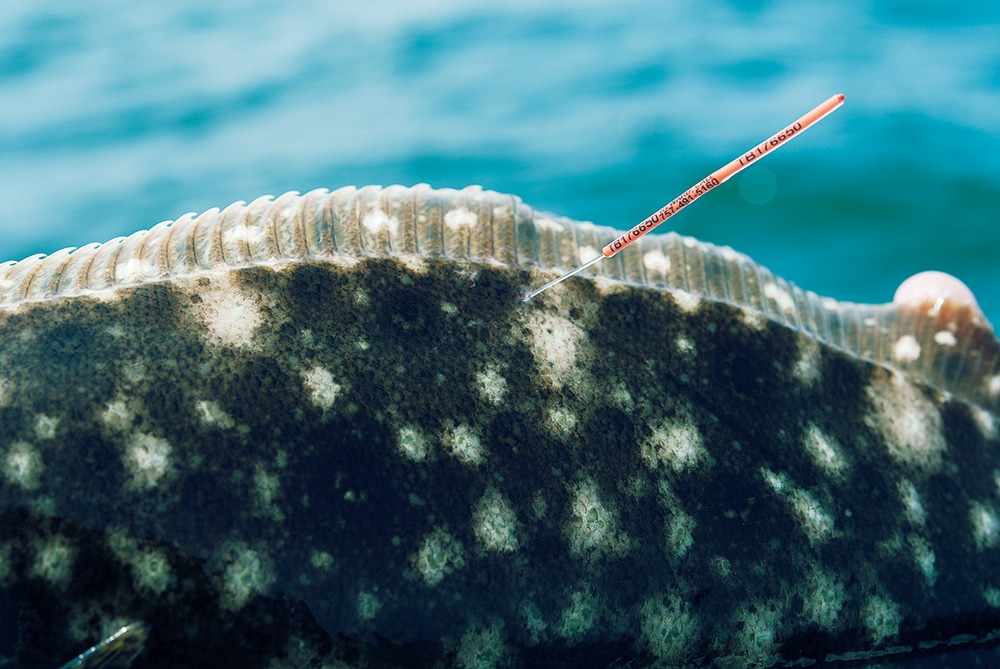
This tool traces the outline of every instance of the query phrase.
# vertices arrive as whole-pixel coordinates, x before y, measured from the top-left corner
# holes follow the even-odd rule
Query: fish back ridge
[[[618,230],[535,211],[517,198],[472,186],[459,190],[421,186],[351,187],[265,197],[164,222],[126,237],[0,264],[0,308],[101,291],[206,271],[316,259],[396,255],[501,264],[556,273],[572,269],[601,251],[602,247],[621,234]],[[745,310],[754,319],[766,318],[863,359],[903,371],[992,412],[1000,414],[1000,347],[990,325],[970,309],[943,311],[841,302],[805,291],[730,248],[717,246],[672,233],[647,235],[615,256],[592,266],[585,276],[669,291],[683,303],[693,306],[701,299],[723,302]]]

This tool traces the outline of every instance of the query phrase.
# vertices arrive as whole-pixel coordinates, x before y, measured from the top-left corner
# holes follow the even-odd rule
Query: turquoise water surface
[[[1000,321],[1000,11],[997,2],[750,2],[703,3],[550,1],[492,4],[447,0],[428,2],[182,2],[5,3],[0,10],[0,253],[5,260],[121,235],[185,213],[284,191],[369,183],[418,183],[454,188],[472,183],[517,194],[537,208],[617,227],[628,227],[710,172],[837,91],[847,95],[846,106],[788,146],[715,191],[672,221],[678,231],[739,249],[805,288],[851,301],[885,301],[908,274],[931,268],[952,272],[970,284],[993,322]]]

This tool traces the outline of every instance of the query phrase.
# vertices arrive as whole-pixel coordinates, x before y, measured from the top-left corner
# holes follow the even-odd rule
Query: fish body
[[[0,265],[0,468],[0,550],[4,599],[27,603],[36,644],[21,652],[69,657],[82,641],[138,620],[149,627],[148,657],[244,666],[313,664],[493,667],[539,663],[553,666],[662,665],[769,666],[776,663],[889,657],[995,644],[1000,624],[1000,443],[997,432],[1000,374],[997,339],[982,318],[967,308],[845,305],[802,291],[735,252],[674,235],[652,236],[525,304],[523,288],[589,258],[618,232],[536,212],[515,198],[475,189],[439,192],[424,186],[351,189],[286,195],[179,219],[122,240]]]

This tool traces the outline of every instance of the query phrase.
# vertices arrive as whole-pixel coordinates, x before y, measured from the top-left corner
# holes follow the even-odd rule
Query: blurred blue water
[[[712,4],[514,0],[503,7],[463,1],[334,3],[326,2],[73,2],[44,0],[0,7],[0,256],[7,259],[124,234],[170,217],[268,193],[366,183],[418,183],[455,187],[474,183],[519,195],[536,207],[621,228],[634,223],[707,174],[837,91],[847,94],[846,107],[671,221],[679,231],[743,251],[801,286],[844,300],[884,302],[906,275],[931,267],[955,273],[973,288],[992,321],[1000,320],[1000,6],[993,0],[954,3],[745,1]]]

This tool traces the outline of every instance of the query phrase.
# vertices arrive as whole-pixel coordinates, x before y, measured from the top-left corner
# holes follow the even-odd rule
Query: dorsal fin
[[[437,190],[421,185],[318,190],[263,198],[180,218],[111,241],[0,264],[0,307],[100,291],[204,271],[344,256],[413,255],[509,265],[558,273],[579,265],[619,235],[620,231],[538,212],[513,197],[474,187]],[[1000,409],[1000,346],[989,324],[972,309],[934,310],[892,305],[863,305],[839,302],[802,290],[732,249],[669,233],[648,236],[584,274],[651,288],[679,291],[735,305],[802,332],[866,360],[898,369],[995,413]]]

